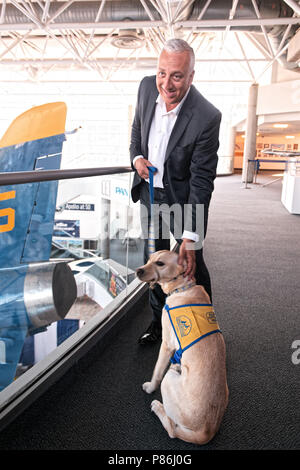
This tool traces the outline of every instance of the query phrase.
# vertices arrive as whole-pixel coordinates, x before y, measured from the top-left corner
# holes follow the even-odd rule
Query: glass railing
[[[18,396],[18,388],[23,391],[27,383],[31,384],[50,367],[77,344],[111,316],[124,302],[133,289],[142,284],[135,278],[135,269],[143,263],[143,242],[141,235],[139,216],[139,205],[132,202],[130,195],[132,172],[127,168],[125,172],[78,178],[59,181],[51,247],[49,259],[42,263],[23,263],[7,268],[3,262],[0,268],[0,416],[2,408],[6,407],[12,397]],[[55,269],[47,267],[67,265],[75,283],[77,292],[68,309],[62,309],[60,303],[65,301],[62,291],[68,289],[68,281],[60,273],[55,277]],[[17,175],[18,184],[11,187],[24,188],[21,175]],[[37,185],[49,184],[46,182],[27,183],[33,188]],[[8,186],[0,187],[0,197]],[[6,227],[6,219],[1,218],[0,223]],[[13,174],[7,174],[11,180],[9,184],[13,184]],[[46,293],[49,298],[48,305],[44,304]],[[32,281],[27,282],[28,275]],[[49,313],[49,320],[45,319]]]
[[[131,179],[131,173],[93,177],[80,182],[81,190],[78,196],[78,182],[75,187],[72,180],[60,184],[58,191],[58,203],[53,232],[51,259],[62,257],[69,259],[69,264],[75,277],[78,294],[77,299],[67,317],[76,316],[76,310],[81,312],[81,319],[85,320],[84,310],[87,317],[91,316],[90,308],[92,304],[94,312],[100,311],[104,308],[123,291],[135,279],[135,269],[143,263],[143,246],[139,218],[139,204],[133,204],[130,197]],[[72,197],[72,186],[75,190],[76,196]],[[68,199],[64,200],[64,194],[69,195]]]

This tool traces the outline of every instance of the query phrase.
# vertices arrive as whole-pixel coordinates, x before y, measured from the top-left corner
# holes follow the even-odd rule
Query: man
[[[195,59],[193,50],[185,41],[178,39],[171,39],[165,45],[159,57],[157,75],[143,78],[139,88],[137,104],[132,128],[130,150],[131,163],[135,171],[131,194],[134,202],[138,201],[145,206],[150,214],[149,191],[149,166],[157,167],[157,171],[154,175],[154,203],[172,205],[178,203],[182,208],[182,223],[183,231],[181,239],[176,239],[180,245],[179,252],[179,263],[186,266],[184,274],[190,279],[194,276],[197,284],[203,285],[211,298],[211,288],[210,277],[203,258],[203,249],[198,248],[199,234],[195,232],[197,223],[196,218],[196,206],[202,204],[204,208],[203,235],[206,233],[209,202],[213,191],[218,157],[217,152],[219,145],[219,132],[221,113],[199,93],[193,85]],[[161,313],[166,297],[157,285],[150,293],[150,303],[153,313],[152,324],[139,340],[140,344],[152,343],[161,337]],[[160,237],[155,240],[155,251],[170,248],[170,241],[162,238],[162,227],[160,227]],[[184,220],[184,208],[188,204],[192,209],[191,221]],[[145,240],[144,258],[146,263],[149,257],[147,240]],[[174,224],[179,222],[174,219],[170,229],[174,231]],[[161,217],[160,224],[164,223]]]

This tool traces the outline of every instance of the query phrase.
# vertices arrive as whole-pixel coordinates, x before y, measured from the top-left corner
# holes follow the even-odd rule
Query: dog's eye
[[[156,264],[158,266],[164,266],[165,263],[161,262],[162,261],[157,261]]]

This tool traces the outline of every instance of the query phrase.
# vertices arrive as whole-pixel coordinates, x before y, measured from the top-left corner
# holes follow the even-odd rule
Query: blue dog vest
[[[165,303],[165,308],[168,314],[172,326],[179,344],[179,348],[171,359],[171,363],[180,363],[183,352],[205,337],[214,333],[221,332],[218,325],[212,304],[193,304],[170,307]]]

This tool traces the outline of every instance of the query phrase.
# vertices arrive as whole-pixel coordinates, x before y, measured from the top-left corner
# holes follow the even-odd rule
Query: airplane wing
[[[49,263],[58,184],[56,181],[0,186],[0,391],[13,380],[26,335],[63,318],[75,300],[77,293],[76,284],[70,268],[65,263]],[[0,141],[0,172],[27,171],[46,169],[60,169],[62,148],[65,137],[66,105],[62,101],[34,107],[17,117],[12,123]]]

